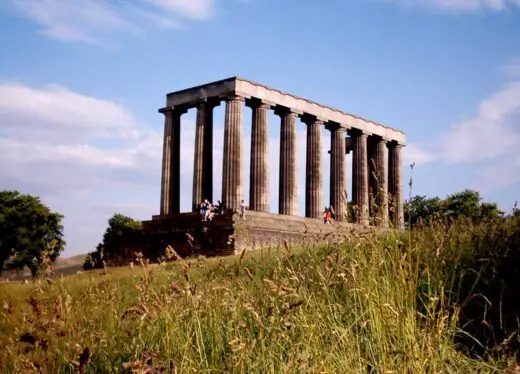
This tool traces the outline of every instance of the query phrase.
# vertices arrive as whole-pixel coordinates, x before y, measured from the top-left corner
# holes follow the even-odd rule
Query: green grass
[[[473,360],[457,350],[454,343],[458,314],[456,308],[448,308],[445,289],[454,281],[448,277],[439,253],[451,248],[441,232],[436,237],[426,230],[411,240],[389,234],[386,238],[370,235],[353,237],[341,244],[317,247],[272,249],[249,253],[242,257],[184,260],[173,263],[94,271],[45,282],[0,285],[0,363],[0,371],[8,373],[40,368],[49,373],[72,372],[78,368],[81,353],[88,347],[92,352],[85,371],[93,373],[113,372],[150,367],[186,373],[364,373],[494,373],[505,369],[505,360]],[[24,333],[31,333],[37,342],[33,344],[18,341]]]

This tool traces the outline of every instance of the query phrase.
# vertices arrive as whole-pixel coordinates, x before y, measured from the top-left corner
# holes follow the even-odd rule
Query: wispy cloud
[[[145,1],[162,9],[186,18],[195,19],[207,19],[213,15],[215,4],[215,0],[145,0]]]
[[[476,174],[482,188],[496,190],[512,186],[520,182],[520,175],[515,171],[520,169],[520,76],[513,74],[520,70],[520,61],[514,60],[506,65],[510,78],[501,89],[484,99],[477,105],[475,113],[470,119],[457,123],[450,127],[448,131],[430,144],[411,144],[406,151],[406,162],[415,162],[420,165],[430,162],[441,162],[446,165],[480,165]]]
[[[4,81],[0,86],[0,154],[0,179],[3,189],[16,189],[41,196],[45,202],[65,215],[65,232],[71,249],[78,251],[90,250],[101,237],[107,218],[115,211],[101,213],[92,207],[102,205],[121,205],[121,209],[114,209],[145,220],[157,211],[158,203],[155,198],[160,180],[160,166],[162,135],[160,130],[137,121],[128,109],[116,102],[87,96],[57,85],[34,87]],[[183,146],[192,147],[193,141],[191,136],[185,136]],[[131,207],[137,203],[141,205],[137,211]]]
[[[115,36],[123,34],[141,35],[151,28],[174,29],[181,28],[187,23],[193,21],[207,20],[214,15],[216,0],[137,0],[131,3],[123,0],[77,0],[73,1],[61,0],[11,0],[14,8],[42,26],[41,33],[46,36],[66,42],[79,42],[102,45],[109,45],[113,43]]]
[[[384,0],[387,1],[397,3],[406,6],[427,8],[437,10],[454,13],[472,12],[485,10],[497,12],[520,7],[520,0]]]

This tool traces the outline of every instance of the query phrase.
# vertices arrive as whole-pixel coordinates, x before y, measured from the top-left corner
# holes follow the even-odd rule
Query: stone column
[[[279,214],[290,215],[297,215],[297,200],[296,167],[296,120],[297,114],[288,110],[280,110],[276,113],[281,116],[280,133],[280,154],[279,177]]]
[[[388,144],[389,153],[388,164],[388,187],[390,200],[389,204],[390,208],[391,221],[396,228],[403,229],[404,227],[404,199],[402,187],[402,180],[401,153],[402,145],[394,142]]]
[[[353,201],[355,209],[356,223],[364,225],[368,225],[369,211],[368,170],[367,142],[368,134],[356,133],[353,136],[354,142],[353,165]]]
[[[327,128],[331,131],[331,143],[330,178],[330,204],[333,208],[335,212],[336,221],[345,221],[345,170],[344,166],[345,154],[345,129],[338,125],[332,125]]]
[[[213,202],[213,109],[221,104],[217,101],[208,101],[205,106],[204,117],[205,122],[204,129],[203,171],[202,184],[203,198],[207,199],[211,202]]]
[[[194,166],[193,179],[192,202],[192,211],[196,212],[201,201],[205,198],[203,195],[203,181],[204,159],[204,145],[206,125],[206,102],[199,102],[197,106],[195,143],[194,152]]]
[[[252,113],[251,149],[250,164],[250,169],[249,206],[252,211],[269,212],[269,185],[268,162],[268,109],[271,107],[267,104],[259,103],[251,103]]]
[[[306,162],[306,199],[305,216],[311,218],[321,218],[323,206],[322,164],[321,159],[321,128],[323,122],[314,118],[312,119],[309,118],[305,120],[307,127],[307,139]]]
[[[197,103],[196,129],[194,157],[193,187],[192,200],[192,211],[198,211],[199,204],[202,200],[207,199],[211,202],[213,199],[212,193],[213,189],[213,159],[212,155],[213,147],[213,109],[216,104],[205,101]]]
[[[378,137],[372,137],[371,141],[370,150],[369,165],[370,175],[369,179],[371,202],[370,202],[374,220],[377,225],[384,227],[388,227],[388,191],[386,171],[387,163],[387,141]]]
[[[165,115],[165,120],[163,146],[162,167],[161,190],[161,200],[160,215],[178,214],[180,211],[180,126],[182,114],[186,113],[186,109],[170,107],[158,110]]]
[[[225,126],[224,132],[223,161],[222,188],[222,202],[226,209],[237,210],[243,198],[242,173],[242,126],[243,106],[244,98],[236,96],[231,96],[226,99]]]

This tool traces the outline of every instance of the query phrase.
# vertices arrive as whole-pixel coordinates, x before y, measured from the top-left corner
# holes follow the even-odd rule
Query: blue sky
[[[406,182],[410,176],[407,165],[415,161],[413,194],[444,195],[468,188],[478,189],[486,199],[497,202],[507,211],[520,196],[520,0],[330,0],[326,1],[266,0],[4,0],[0,7],[0,187],[40,195],[44,202],[65,215],[66,256],[92,250],[101,239],[108,218],[117,211],[143,220],[158,212],[163,119],[156,109],[164,105],[167,92],[235,75],[239,75],[406,131],[409,143],[404,152]],[[190,209],[195,114],[193,109],[183,119],[181,208]],[[278,147],[279,119],[270,115],[271,211],[277,211]],[[219,198],[224,105],[215,112],[215,196]],[[303,207],[305,127],[298,125],[298,174],[301,213]],[[245,160],[249,150],[250,109],[244,111]],[[329,133],[323,131],[323,169],[328,170]],[[326,202],[328,198],[328,171],[324,176]],[[245,185],[248,192],[248,161],[245,165]]]

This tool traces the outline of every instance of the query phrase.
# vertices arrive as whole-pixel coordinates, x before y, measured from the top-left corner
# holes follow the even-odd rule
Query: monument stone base
[[[216,215],[212,221],[203,222],[198,213],[183,213],[171,216],[154,216],[151,220],[143,222],[144,231],[150,245],[159,251],[163,251],[169,244],[181,257],[201,255],[206,257],[238,254],[245,250],[248,251],[263,248],[276,247],[288,245],[293,246],[309,244],[329,243],[343,240],[354,231],[364,230],[362,226],[346,223],[324,224],[322,220],[260,212],[246,211],[245,220],[241,220],[237,214]]]

